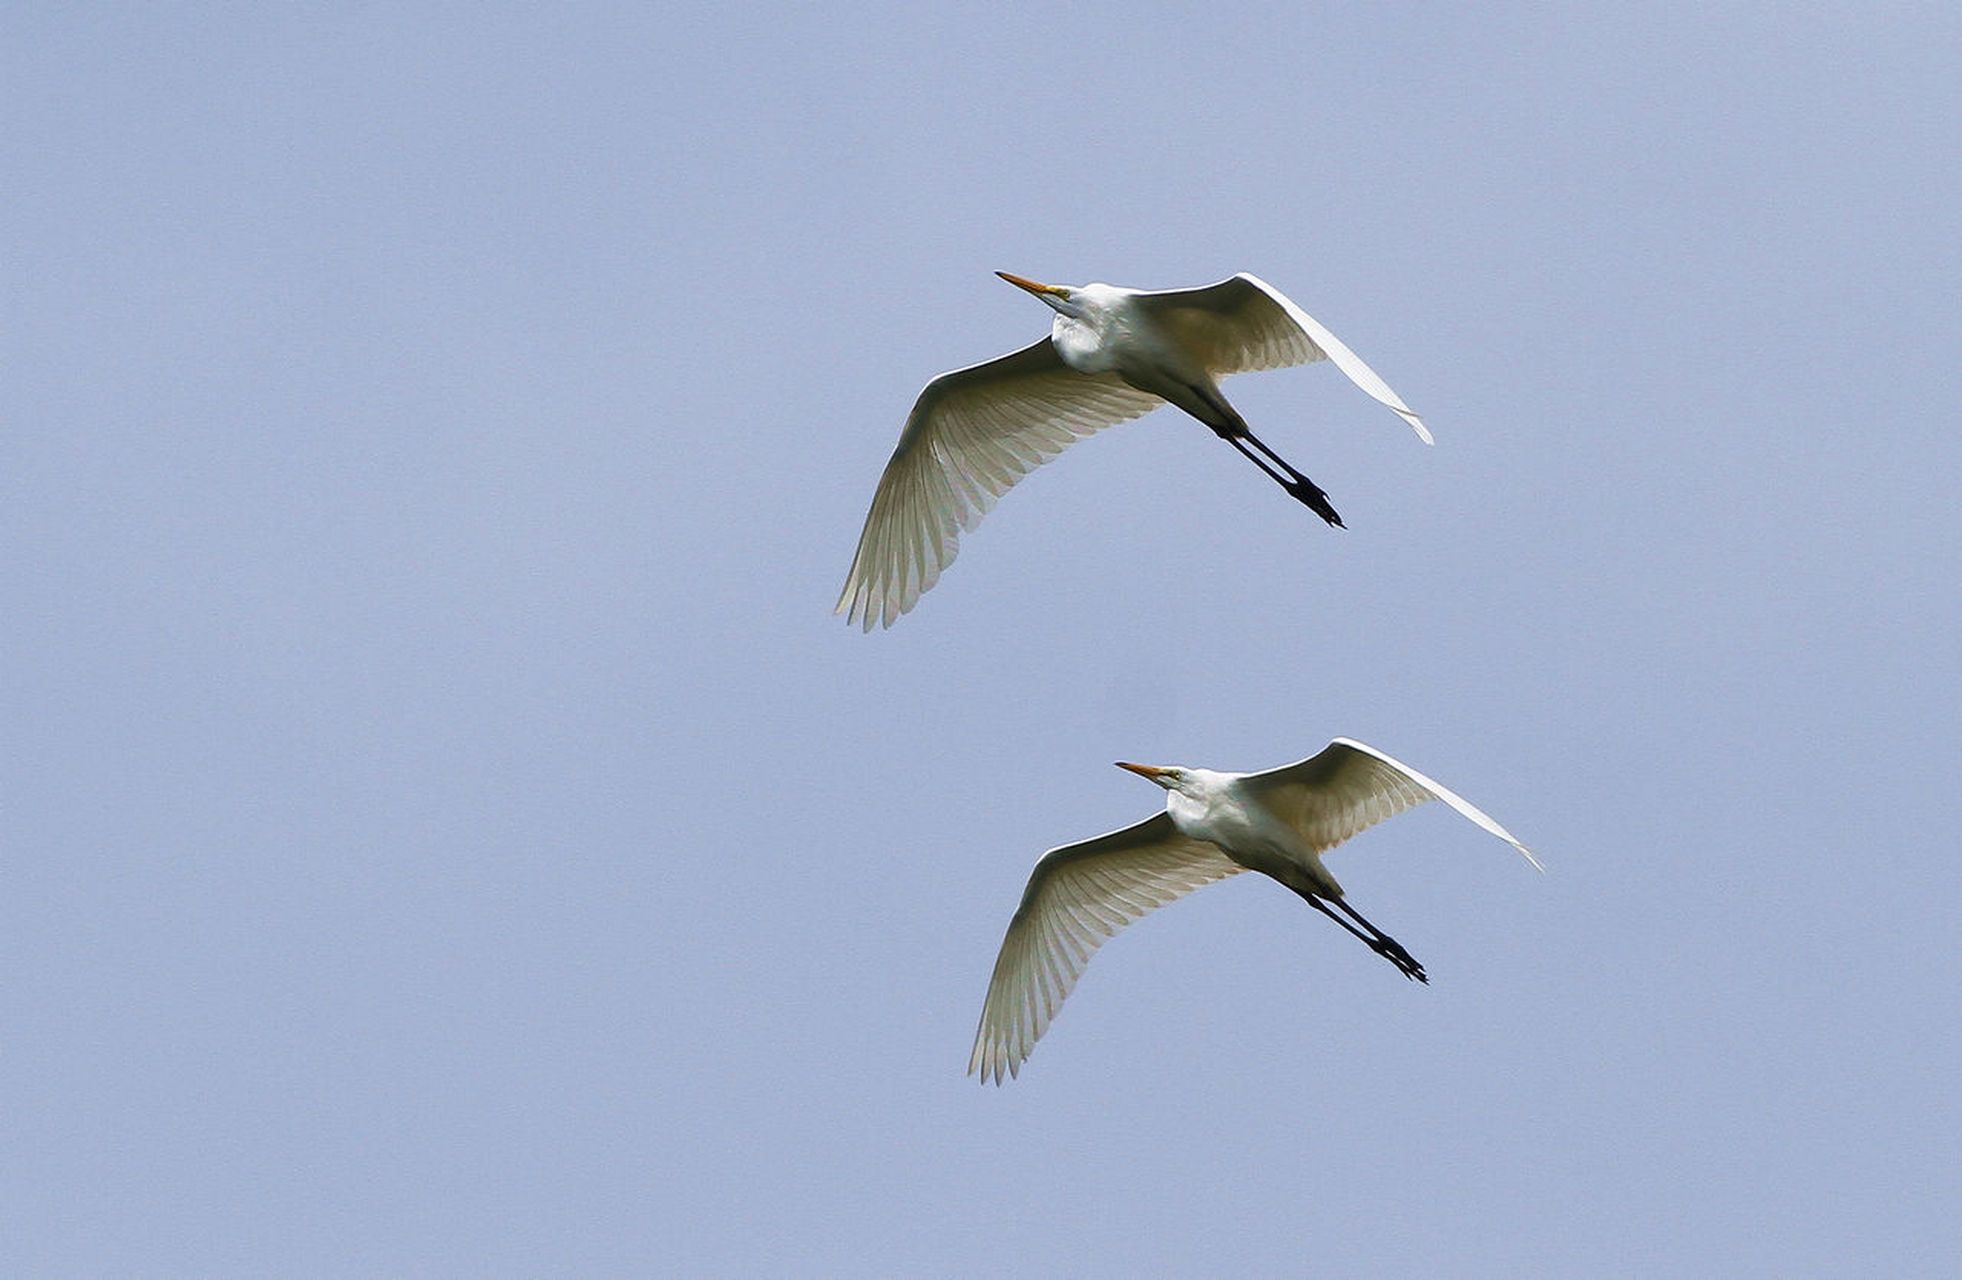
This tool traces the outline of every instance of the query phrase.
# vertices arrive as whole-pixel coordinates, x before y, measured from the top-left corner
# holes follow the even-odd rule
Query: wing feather
[[[1154,291],[1137,294],[1141,301],[1162,311],[1165,322],[1203,354],[1209,371],[1216,376],[1283,367],[1327,359],[1370,396],[1399,414],[1427,445],[1434,440],[1419,416],[1349,347],[1277,289],[1247,272],[1224,281],[1195,289]]]
[[[1484,830],[1510,844],[1538,870],[1545,869],[1533,852],[1483,811],[1434,780],[1382,752],[1352,739],[1337,738],[1319,754],[1291,765],[1248,776],[1247,781],[1279,814],[1289,821],[1317,853],[1325,852],[1373,825],[1430,799],[1439,799]]]
[[[1192,891],[1242,870],[1214,845],[1180,836],[1165,813],[1093,840],[1051,850],[1037,864],[1004,939],[991,978],[968,1070],[996,1083],[1016,1075],[1098,948],[1126,925]]]
[[[1134,389],[1111,374],[1085,375],[1064,366],[1048,337],[998,359],[938,376],[921,392],[877,488],[836,610],[868,631],[876,624],[888,626],[911,609],[957,555],[961,533],[974,527],[995,501],[1021,478],[1074,442],[1103,428],[1141,415],[1164,402],[1154,395]]]

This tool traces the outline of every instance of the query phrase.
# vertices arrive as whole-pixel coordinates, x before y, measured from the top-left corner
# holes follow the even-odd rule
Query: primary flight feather
[[[1249,274],[1193,289],[1142,291],[1095,283],[1081,286],[1048,285],[998,271],[1002,278],[1034,294],[1056,311],[1051,336],[997,359],[940,375],[921,392],[879,482],[836,610],[869,631],[875,623],[888,627],[916,604],[957,554],[959,538],[1021,477],[1075,441],[1169,402],[1200,421],[1333,526],[1343,522],[1321,489],[1253,435],[1217,386],[1222,376],[1329,359],[1361,389],[1400,415],[1427,444],[1433,439],[1417,414],[1354,352],[1278,290]]]

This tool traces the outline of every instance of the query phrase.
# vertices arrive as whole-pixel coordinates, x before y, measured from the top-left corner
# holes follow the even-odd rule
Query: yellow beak
[[[1041,294],[1050,294],[1066,298],[1070,296],[1070,290],[1062,286],[1046,284],[998,270],[995,274],[1007,282],[1032,293]]]
[[[1132,772],[1147,778],[1155,779],[1171,772],[1168,768],[1124,762],[1116,762],[1116,767]]]

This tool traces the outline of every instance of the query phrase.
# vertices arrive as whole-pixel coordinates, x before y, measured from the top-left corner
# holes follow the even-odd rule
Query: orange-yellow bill
[[[997,271],[997,276],[1008,282],[1032,293],[1045,293],[1065,297],[1069,296],[1070,291],[1062,286],[1046,284],[1005,272]]]

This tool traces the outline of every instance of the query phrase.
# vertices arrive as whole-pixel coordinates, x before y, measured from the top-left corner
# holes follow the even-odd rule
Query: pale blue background
[[[1959,21],[1954,6],[1035,6],[962,18],[914,7],[17,6],[0,29],[5,114],[4,657],[0,1027],[8,1274],[1947,1275],[1957,1264],[1958,397]],[[1324,366],[1230,384],[1256,430],[1328,488],[1352,528],[1328,531],[1195,425],[1166,412],[1087,443],[1007,497],[916,614],[868,638],[828,614],[880,466],[925,379],[1035,338],[1048,315],[993,271],[1170,287],[1256,270],[1337,330],[1430,419],[1434,451]],[[1545,852],[1548,877],[1433,805],[1332,858],[1356,903],[1430,967],[1419,989],[1268,882],[1234,881],[1146,921],[1105,950],[1020,1081],[996,1091],[961,1074],[998,935],[1040,851],[1145,816],[1161,798],[1113,759],[1264,768],[1359,735],[1455,785]]]

